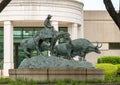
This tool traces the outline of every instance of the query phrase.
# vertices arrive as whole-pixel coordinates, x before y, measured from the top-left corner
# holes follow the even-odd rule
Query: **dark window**
[[[120,43],[109,43],[109,49],[120,49]]]
[[[3,27],[0,27],[0,69],[4,68],[3,67],[3,36],[4,32],[3,31]]]
[[[23,39],[25,38],[29,38],[33,36],[36,32],[44,28],[42,27],[15,27],[14,30],[14,42],[19,42]]]
[[[14,27],[14,61],[15,65],[14,65],[16,69],[20,63],[25,57],[22,47],[20,46],[20,42],[24,39],[32,38],[35,33],[43,28],[44,27]],[[36,56],[38,53],[36,50],[31,53],[32,55],[30,56]],[[42,52],[46,55],[47,55],[47,52]]]

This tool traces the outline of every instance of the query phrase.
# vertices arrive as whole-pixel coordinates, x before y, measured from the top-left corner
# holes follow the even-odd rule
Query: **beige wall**
[[[120,42],[120,32],[118,28],[109,15],[106,11],[84,11],[84,37],[92,41],[93,42],[97,42],[95,41],[102,42]]]

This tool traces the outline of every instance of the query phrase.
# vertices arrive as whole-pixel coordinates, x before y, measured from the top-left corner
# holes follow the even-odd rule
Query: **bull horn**
[[[96,47],[99,48],[103,47],[102,46],[102,42],[99,47],[99,43],[97,42],[96,41],[97,45]]]

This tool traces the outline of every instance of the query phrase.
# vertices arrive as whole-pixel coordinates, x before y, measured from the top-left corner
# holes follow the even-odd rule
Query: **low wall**
[[[1,78],[5,77],[3,75],[3,71],[4,70],[0,69],[0,78]]]
[[[64,69],[60,68],[62,69],[48,68],[50,69],[10,69],[9,72],[10,78],[13,79],[20,78],[36,80],[40,81],[47,80],[54,80],[67,79],[80,80],[95,79],[99,79],[103,80],[104,78],[104,70],[100,69],[94,69],[78,68],[73,69],[69,68]]]

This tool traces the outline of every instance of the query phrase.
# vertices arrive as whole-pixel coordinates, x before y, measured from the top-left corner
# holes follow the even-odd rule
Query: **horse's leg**
[[[27,51],[30,53],[26,55],[30,58],[31,58],[31,49],[28,48]]]
[[[31,56],[30,57],[30,52],[27,48],[24,52],[24,54],[26,58],[30,58]]]
[[[72,59],[71,54],[71,48],[67,50],[68,58],[70,61]]]
[[[30,54],[24,53],[25,54],[25,58],[31,58]]]
[[[83,56],[83,61],[86,61],[85,57],[86,55]]]
[[[53,55],[53,46],[52,48],[53,44],[53,39],[51,39],[49,40],[50,44],[50,54]]]
[[[24,53],[29,54],[30,54],[27,49],[27,46],[25,45],[23,45],[22,48],[24,52]]]
[[[27,53],[25,52],[24,51],[25,58],[29,58]]]
[[[51,39],[50,50],[52,56],[54,53],[54,51],[53,51],[58,38],[55,38],[55,37]]]
[[[36,49],[39,55],[40,55],[38,44],[37,42],[35,45],[35,47]]]
[[[41,46],[43,42],[43,41],[44,40],[40,39],[37,45],[37,48],[39,55],[42,55],[42,50]]]
[[[84,52],[81,57],[82,57],[82,61],[86,61],[85,56],[86,56]]]
[[[30,53],[27,48],[24,48],[23,50],[26,58],[30,58]]]
[[[56,43],[56,39],[51,39],[50,48],[50,54],[53,55],[54,53],[54,47]]]

